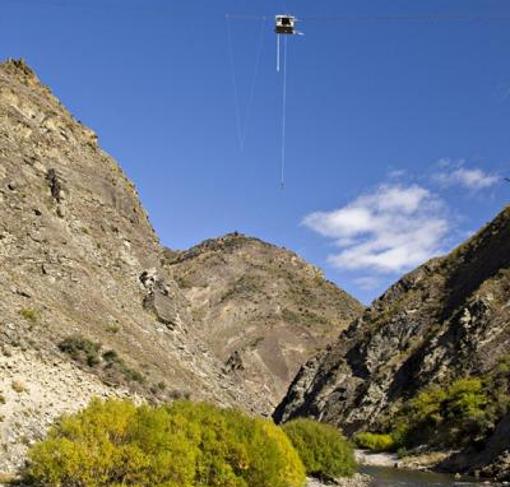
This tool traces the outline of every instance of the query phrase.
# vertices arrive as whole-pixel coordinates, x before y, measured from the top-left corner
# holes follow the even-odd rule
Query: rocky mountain
[[[135,189],[115,161],[100,149],[94,132],[75,120],[22,61],[10,61],[0,65],[0,438],[1,445],[0,471],[20,462],[25,449],[58,414],[81,407],[93,395],[138,395],[155,400],[189,395],[227,405],[237,404],[250,410],[258,410],[258,405],[248,397],[199,338],[194,335],[188,301],[162,264],[164,253],[140,203]]]
[[[400,405],[422,388],[432,384],[442,385],[460,377],[481,375],[491,370],[510,350],[510,207],[507,207],[491,222],[465,243],[446,256],[432,260],[405,276],[393,286],[343,332],[335,343],[329,346],[305,364],[295,378],[285,398],[275,411],[275,419],[282,421],[300,415],[308,415],[341,426],[350,433],[362,428],[376,430],[399,409]],[[479,470],[491,474],[510,475],[510,455],[509,418],[505,417],[500,423],[481,451],[461,454],[452,462],[457,469]]]
[[[99,147],[96,134],[72,117],[23,61],[9,61],[0,65],[0,445],[0,472],[18,467],[29,444],[42,435],[57,416],[81,408],[94,396],[128,396],[151,401],[163,401],[179,397],[208,400],[221,405],[234,405],[255,413],[269,414],[289,383],[300,360],[305,359],[362,310],[360,304],[324,280],[318,271],[291,253],[256,240],[233,235],[202,244],[186,252],[173,252],[161,246],[134,187],[115,161]]]
[[[233,233],[220,238],[208,240],[184,252],[168,252],[167,267],[190,303],[195,326],[198,333],[222,362],[229,373],[239,377],[250,394],[262,395],[270,400],[274,408],[282,398],[301,364],[335,338],[364,309],[359,302],[324,278],[319,269],[305,262],[293,252],[241,234]]]

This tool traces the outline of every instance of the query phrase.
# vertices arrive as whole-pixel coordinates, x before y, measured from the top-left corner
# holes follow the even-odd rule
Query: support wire
[[[244,114],[242,113],[239,93],[239,89],[235,66],[235,60],[232,35],[230,22],[231,16],[227,14],[226,18],[227,26],[227,38],[232,77],[232,83],[233,87],[236,117],[237,138],[241,154],[244,150],[247,132],[247,127],[250,117],[255,92],[255,88],[261,62],[264,40],[264,29],[266,21],[265,17],[260,18],[260,27],[259,36],[254,69],[250,84],[248,100],[246,106]]]

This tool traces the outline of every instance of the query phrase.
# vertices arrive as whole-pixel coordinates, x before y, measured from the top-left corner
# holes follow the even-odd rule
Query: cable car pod
[[[298,21],[296,17],[289,15],[275,15],[275,32],[278,34],[294,35],[297,34],[296,29],[296,22]]]

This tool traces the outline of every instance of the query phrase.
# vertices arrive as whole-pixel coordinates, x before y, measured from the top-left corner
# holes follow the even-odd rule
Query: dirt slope
[[[225,365],[226,370],[241,378],[250,394],[266,396],[275,407],[283,396],[300,365],[319,349],[334,339],[364,309],[359,302],[324,278],[320,270],[304,261],[293,252],[241,234],[234,233],[215,239],[210,239],[184,252],[167,254],[168,268],[189,301],[198,333]]]

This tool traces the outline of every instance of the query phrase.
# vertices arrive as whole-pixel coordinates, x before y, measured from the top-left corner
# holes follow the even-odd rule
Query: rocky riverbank
[[[386,467],[394,467],[399,461],[397,455],[392,453],[374,453],[364,450],[356,450],[355,453],[356,460],[360,465],[364,465]]]
[[[371,483],[372,478],[368,475],[362,474],[356,474],[350,478],[345,478],[337,480],[335,484],[326,484],[316,479],[309,479],[307,487],[327,487],[332,485],[336,485],[338,487],[368,487]]]

